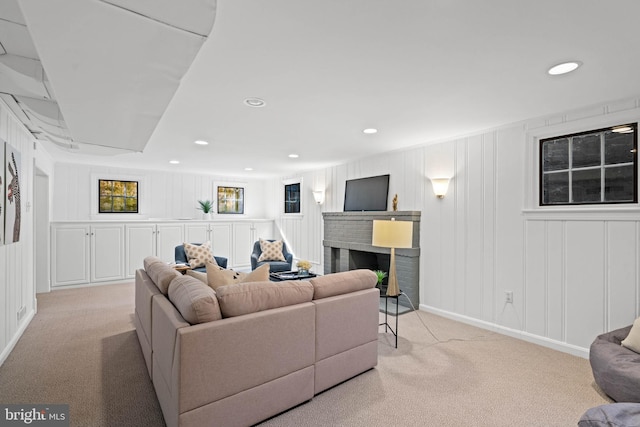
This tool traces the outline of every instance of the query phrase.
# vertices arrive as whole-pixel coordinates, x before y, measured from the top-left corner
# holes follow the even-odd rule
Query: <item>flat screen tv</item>
[[[386,211],[387,207],[389,184],[389,179],[390,175],[383,175],[379,176],[356,179],[346,181],[345,192],[344,211]]]

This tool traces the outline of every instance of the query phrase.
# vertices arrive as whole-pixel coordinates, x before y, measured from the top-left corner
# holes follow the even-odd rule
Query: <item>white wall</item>
[[[342,211],[345,179],[390,173],[390,200],[397,192],[400,210],[422,210],[420,295],[421,307],[443,315],[546,345],[585,357],[595,336],[605,331],[631,324],[640,312],[640,209],[621,206],[604,210],[575,208],[539,212],[534,205],[537,180],[535,137],[569,129],[591,130],[619,120],[640,119],[640,100],[625,101],[524,122],[449,141],[381,155],[322,170],[303,174],[307,199],[302,217],[291,219],[281,214],[277,222],[298,257],[322,262],[322,224],[321,211]],[[428,177],[453,176],[446,198],[435,198]],[[327,189],[326,202],[322,207],[313,206],[311,183]],[[505,290],[514,292],[514,304],[505,304]],[[281,180],[274,180],[271,184],[275,193],[280,192]]]
[[[13,115],[4,103],[0,100],[0,138],[8,142],[21,153],[21,175],[19,176],[21,189],[21,233],[19,242],[6,245],[0,245],[0,306],[2,310],[0,316],[0,364],[5,360],[35,313],[36,307],[34,276],[33,191],[33,169],[34,162],[42,164],[45,169],[51,166],[49,157],[41,150],[35,150],[32,137]],[[22,317],[18,321],[18,312],[24,309]]]
[[[56,163],[55,168],[53,215],[52,221],[96,219],[97,206],[92,206],[92,191],[97,190],[92,179],[97,176],[106,178],[124,176],[128,176],[143,180],[143,185],[140,189],[140,203],[143,210],[137,219],[158,218],[156,219],[201,218],[202,212],[197,209],[197,200],[207,199],[215,201],[214,192],[214,184],[236,184],[245,188],[245,215],[214,215],[214,219],[267,218],[269,205],[266,201],[272,199],[272,195],[266,193],[264,181],[255,179],[250,180],[191,174],[116,168],[66,163]],[[116,219],[115,215],[103,215],[101,219]]]

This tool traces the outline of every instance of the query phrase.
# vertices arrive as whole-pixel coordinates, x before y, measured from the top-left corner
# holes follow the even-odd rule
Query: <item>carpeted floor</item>
[[[379,340],[379,366],[315,397],[310,401],[261,424],[265,426],[517,426],[575,426],[582,413],[592,406],[609,403],[594,384],[589,364],[586,360],[422,312],[411,312],[400,316],[398,349],[393,348],[393,336],[380,331]],[[162,415],[146,370],[133,325],[133,283],[53,291],[38,295],[39,311],[0,370],[0,403],[69,403],[71,426],[164,426]],[[425,328],[424,321],[441,342],[436,341]]]

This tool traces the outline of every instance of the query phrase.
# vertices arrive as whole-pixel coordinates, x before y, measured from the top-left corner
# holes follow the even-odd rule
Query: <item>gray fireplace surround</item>
[[[393,218],[399,221],[413,221],[413,241],[412,248],[404,249],[395,249],[397,276],[400,288],[410,299],[416,309],[419,304],[420,230],[421,211],[376,211],[374,212],[323,212],[324,228],[324,274],[346,271],[361,268],[389,271],[390,255],[390,249],[372,246],[372,234],[373,220],[389,220]],[[400,304],[408,307],[411,305],[403,298],[399,298]]]

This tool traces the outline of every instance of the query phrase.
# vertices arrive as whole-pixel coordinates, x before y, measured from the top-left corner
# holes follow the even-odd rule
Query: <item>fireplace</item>
[[[393,218],[399,221],[413,221],[413,241],[412,248],[406,249],[396,249],[396,264],[398,281],[401,289],[408,297],[417,309],[419,302],[420,228],[421,211],[398,211],[394,212],[323,212],[324,226],[324,273],[326,274],[363,268],[367,269],[389,271],[390,255],[390,249],[371,246],[373,220],[389,220]],[[411,305],[403,298],[399,298],[400,304],[408,307]]]

